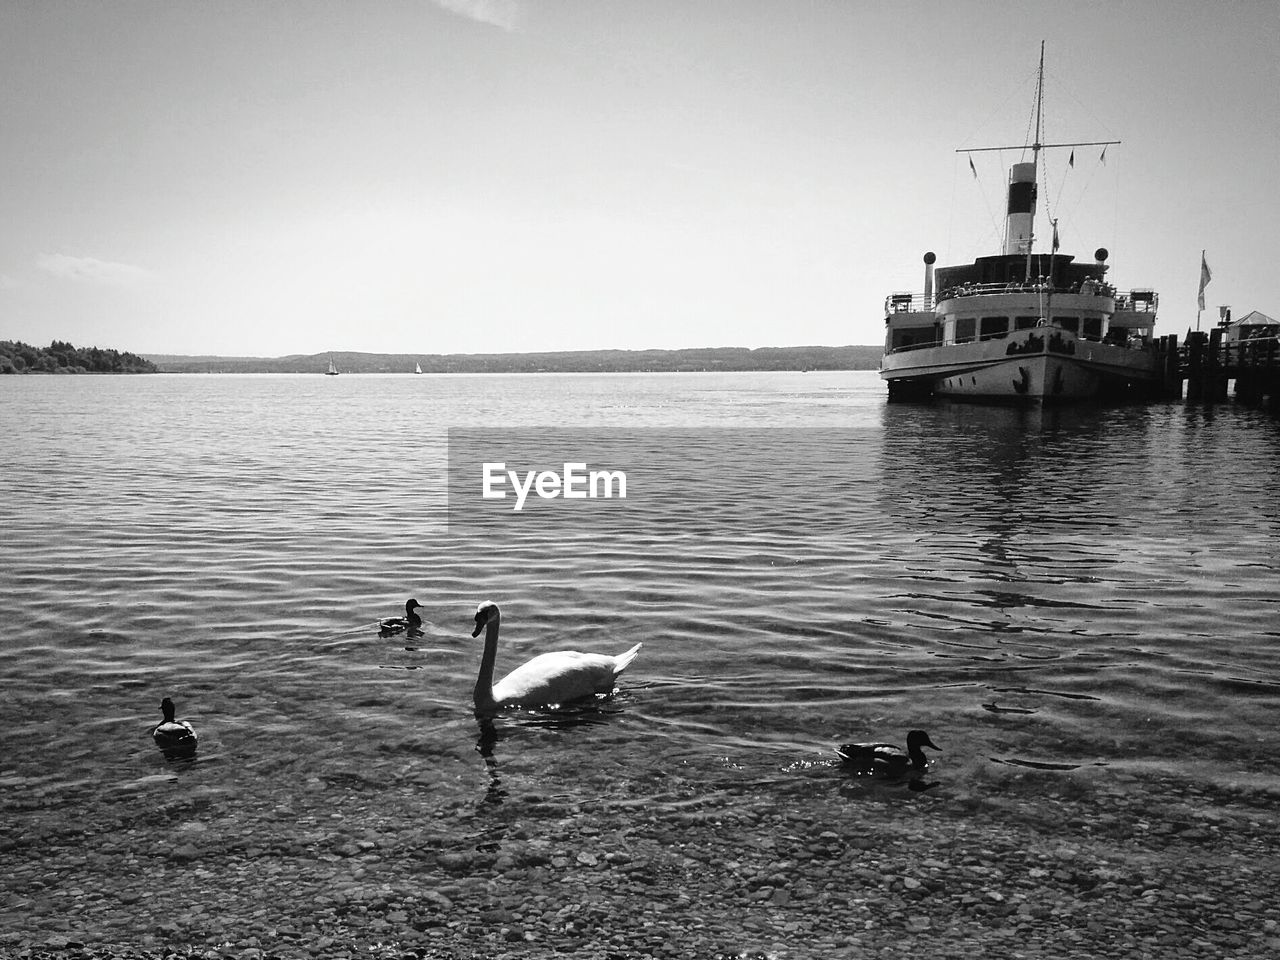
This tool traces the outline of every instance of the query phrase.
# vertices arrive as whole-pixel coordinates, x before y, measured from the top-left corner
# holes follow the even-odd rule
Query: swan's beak
[[[487,616],[481,613],[478,613],[475,618],[475,626],[472,635],[473,638],[477,637],[484,629],[487,623]]]

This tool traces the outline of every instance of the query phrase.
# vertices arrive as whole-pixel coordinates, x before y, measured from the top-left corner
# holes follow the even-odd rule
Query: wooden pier
[[[1164,397],[1182,398],[1184,382],[1187,402],[1215,403],[1228,401],[1230,381],[1235,382],[1235,400],[1249,405],[1263,407],[1280,416],[1280,339],[1275,336],[1226,341],[1220,327],[1210,331],[1190,333],[1185,343],[1180,345],[1176,334],[1158,338],[1156,348],[1163,372],[1161,392]]]

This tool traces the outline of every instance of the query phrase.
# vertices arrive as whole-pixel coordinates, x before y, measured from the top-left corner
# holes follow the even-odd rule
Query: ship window
[[[981,317],[980,334],[980,339],[985,340],[1002,338],[1007,335],[1009,322],[1008,317]]]
[[[972,341],[975,336],[976,318],[972,317],[958,317],[956,320],[955,335],[955,343],[964,343]]]
[[[927,346],[938,342],[937,324],[926,326],[895,328],[891,331],[890,349],[896,349],[906,347],[912,347]]]
[[[1084,318],[1082,322],[1081,331],[1081,336],[1086,339],[1095,340],[1100,340],[1102,335],[1102,318]]]
[[[1034,329],[1039,323],[1039,317],[1035,316],[1019,316],[1015,318],[1015,330]]]
[[[1075,333],[1079,333],[1079,318],[1066,316],[1054,316],[1053,323],[1063,329]]]

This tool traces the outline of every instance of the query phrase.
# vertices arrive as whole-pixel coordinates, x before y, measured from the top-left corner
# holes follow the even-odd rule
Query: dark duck
[[[407,630],[410,637],[421,636],[422,619],[416,611],[423,606],[415,599],[409,599],[405,605],[405,616],[383,619],[378,622],[379,635],[383,637],[393,636]]]
[[[197,745],[197,734],[189,722],[175,720],[175,705],[169,697],[165,697],[161,704],[164,720],[152,729],[152,737],[157,746],[169,757],[188,757],[194,755]]]
[[[906,750],[894,744],[882,743],[852,743],[839,746],[835,750],[848,764],[861,773],[881,774],[886,775],[921,774],[928,765],[928,760],[923,751],[923,747],[940,750],[931,740],[927,732],[920,730],[911,730],[906,737]]]

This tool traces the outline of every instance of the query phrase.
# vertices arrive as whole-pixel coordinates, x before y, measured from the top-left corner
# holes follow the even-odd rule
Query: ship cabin
[[[1069,331],[1081,339],[1127,346],[1140,346],[1150,342],[1156,317],[1156,294],[1150,290],[1118,291],[1105,280],[1107,251],[1099,248],[1093,262],[1077,263],[1071,255],[1035,255],[1029,259],[1025,254],[1008,254],[977,258],[972,264],[937,268],[935,277],[930,254],[926,256],[925,294],[893,293],[886,300],[886,352],[1005,339],[1011,332],[1047,324]]]

